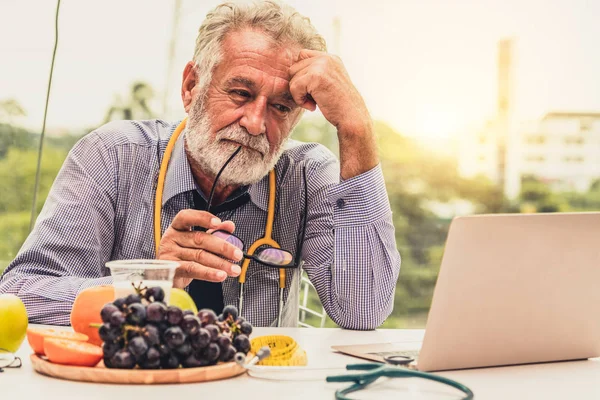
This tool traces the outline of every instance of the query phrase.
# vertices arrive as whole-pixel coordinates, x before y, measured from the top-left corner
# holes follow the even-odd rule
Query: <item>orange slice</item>
[[[88,341],[88,336],[84,334],[70,331],[61,330],[50,328],[35,328],[31,327],[27,329],[27,339],[33,351],[39,355],[45,355],[44,346],[44,342],[46,338],[58,338],[84,342]]]
[[[99,346],[86,342],[55,338],[45,338],[44,343],[44,351],[49,361],[54,363],[67,365],[92,367],[98,364],[103,356],[103,351]]]

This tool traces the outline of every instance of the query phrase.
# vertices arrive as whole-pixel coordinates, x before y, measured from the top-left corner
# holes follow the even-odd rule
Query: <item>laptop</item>
[[[516,214],[497,214],[454,217],[451,223],[422,343],[392,343],[355,346],[334,346],[336,350],[381,362],[386,354],[416,355],[416,360],[409,366],[422,371],[437,371],[585,359],[600,356],[600,212]]]

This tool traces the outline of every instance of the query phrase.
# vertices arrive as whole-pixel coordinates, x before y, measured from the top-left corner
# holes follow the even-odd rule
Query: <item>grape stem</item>
[[[229,333],[229,335],[232,339],[236,336],[241,333],[241,331],[240,327],[234,320],[232,316],[233,315],[228,315],[226,319],[225,320],[221,322],[219,321],[215,321],[215,324],[219,327],[221,332],[224,333]]]
[[[130,331],[139,332],[143,333],[143,328],[131,325],[123,325],[122,332],[122,336],[124,340],[126,346],[128,343],[129,342],[127,333]]]
[[[144,297],[145,292],[148,288],[145,286],[142,287],[143,283],[140,281],[137,287],[134,282],[131,282],[131,284],[134,289],[136,293],[142,297]]]

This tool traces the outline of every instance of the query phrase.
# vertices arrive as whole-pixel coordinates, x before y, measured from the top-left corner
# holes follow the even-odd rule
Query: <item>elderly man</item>
[[[181,95],[187,119],[172,124],[164,121],[120,121],[106,124],[81,139],[73,148],[58,175],[34,229],[0,281],[0,292],[16,293],[25,303],[32,323],[68,324],[72,302],[83,288],[112,282],[105,264],[109,260],[154,258],[180,261],[173,285],[188,290],[199,307],[210,307],[220,312],[225,304],[239,305],[241,263],[253,242],[265,235],[268,211],[273,211],[272,239],[294,256],[298,255],[329,316],[340,326],[351,329],[374,329],[391,313],[400,265],[389,203],[377,154],[371,118],[361,96],[352,83],[340,59],[326,53],[325,42],[308,20],[287,6],[269,1],[248,5],[223,4],[210,12],[199,30],[194,57],[184,68]],[[244,278],[243,316],[256,326],[275,325],[280,300],[279,269],[251,260]],[[322,145],[301,143],[287,139],[304,112],[318,108],[338,132],[340,161]],[[292,268],[285,275],[283,326],[296,324],[300,268]],[[155,198],[158,189],[163,193],[156,206],[161,223],[155,240],[153,234]],[[166,158],[167,168],[163,183],[157,178]],[[241,239],[236,247],[226,234],[230,233]],[[217,177],[210,210],[207,203]],[[237,149],[237,153],[218,176],[219,172]],[[275,202],[268,201],[272,188]]]

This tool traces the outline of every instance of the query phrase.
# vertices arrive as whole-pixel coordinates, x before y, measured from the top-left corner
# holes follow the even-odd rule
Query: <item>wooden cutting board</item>
[[[193,368],[181,368],[169,370],[149,370],[135,369],[131,370],[106,368],[102,363],[95,367],[84,367],[55,364],[32,353],[30,359],[34,369],[39,373],[49,376],[69,380],[102,383],[135,384],[158,384],[203,382],[233,377],[245,373],[245,369],[234,362],[222,363],[213,366]]]

